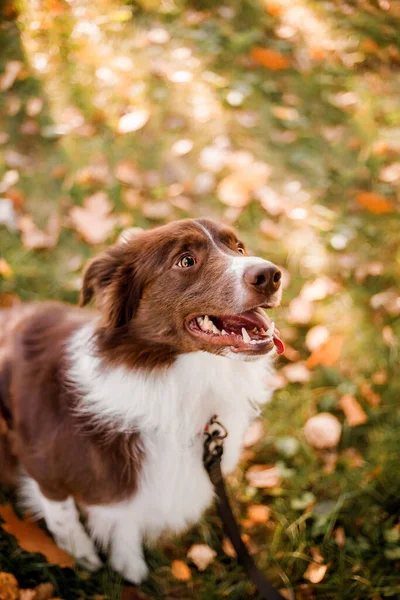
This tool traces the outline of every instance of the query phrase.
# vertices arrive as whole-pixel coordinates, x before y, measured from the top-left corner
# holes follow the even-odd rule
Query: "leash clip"
[[[208,471],[217,459],[220,459],[223,453],[223,443],[228,434],[227,430],[225,428],[218,420],[216,415],[214,415],[205,426],[203,433],[205,437],[204,442],[203,462],[206,469]]]

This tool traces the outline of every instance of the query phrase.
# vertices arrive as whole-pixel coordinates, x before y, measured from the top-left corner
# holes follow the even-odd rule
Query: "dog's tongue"
[[[284,344],[280,338],[276,335],[276,331],[275,334],[273,336],[273,340],[278,354],[283,354],[285,350],[285,348]]]

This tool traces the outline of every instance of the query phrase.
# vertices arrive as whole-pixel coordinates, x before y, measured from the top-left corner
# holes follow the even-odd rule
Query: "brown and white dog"
[[[58,543],[90,570],[101,566],[93,540],[109,550],[112,567],[128,580],[138,583],[148,575],[141,544],[168,530],[178,532],[197,521],[213,499],[212,488],[202,463],[202,430],[212,415],[216,414],[229,432],[224,448],[223,471],[228,474],[238,462],[242,438],[259,405],[267,401],[271,391],[268,384],[273,356],[283,351],[283,344],[263,309],[277,306],[281,300],[280,271],[274,264],[260,258],[246,256],[245,248],[231,229],[206,219],[176,221],[116,244],[90,262],[84,274],[81,302],[85,306],[94,296],[99,312],[95,313],[54,302],[22,305],[0,312],[0,477],[9,482],[17,479],[23,501],[37,517],[43,517]],[[78,508],[87,515],[88,534],[80,522]]]

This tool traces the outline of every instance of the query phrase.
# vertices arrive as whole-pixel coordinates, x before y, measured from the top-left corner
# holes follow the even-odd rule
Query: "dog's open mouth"
[[[261,308],[256,308],[240,314],[219,316],[209,315],[190,316],[186,321],[186,327],[192,335],[201,339],[210,344],[221,346],[230,346],[232,352],[250,352],[260,354],[265,354],[275,348],[279,355],[284,352],[284,345],[273,323]]]

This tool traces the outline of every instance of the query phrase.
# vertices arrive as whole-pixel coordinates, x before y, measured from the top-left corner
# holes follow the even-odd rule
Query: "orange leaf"
[[[17,600],[19,596],[19,588],[18,583],[15,577],[11,573],[1,572],[0,575],[0,596],[1,600]]]
[[[250,505],[248,508],[248,516],[249,520],[253,523],[260,523],[264,524],[269,520],[271,511],[269,507],[265,505]]]
[[[290,66],[290,62],[287,57],[273,50],[268,49],[260,47],[254,47],[251,51],[251,57],[255,63],[273,71],[277,71],[289,68]]]
[[[345,415],[348,423],[351,427],[360,425],[364,423],[368,420],[368,417],[358,402],[355,397],[350,394],[346,394],[340,399],[339,404]]]
[[[331,366],[335,364],[339,359],[344,341],[344,336],[340,335],[335,335],[330,337],[327,341],[318,348],[312,352],[306,363],[307,367],[311,368],[317,365],[324,365]]]
[[[313,562],[309,564],[309,565],[303,576],[306,579],[312,583],[318,583],[322,581],[325,575],[329,565],[323,565]]]
[[[28,552],[40,553],[44,555],[48,562],[56,564],[62,567],[68,567],[72,568],[74,564],[73,558],[63,550],[58,547],[55,543],[36,523],[26,520],[19,519],[10,505],[2,505],[0,508],[0,517],[5,521],[1,525],[2,529],[11,535],[15,536],[19,546]]]
[[[178,560],[173,560],[171,567],[172,574],[174,578],[180,581],[189,581],[191,578],[191,574],[190,570],[188,566],[185,562]]]
[[[278,469],[274,466],[260,465],[254,465],[246,472],[246,478],[250,486],[258,488],[268,489],[269,488],[279,487],[282,483],[282,479]]]
[[[392,204],[384,197],[378,193],[365,191],[361,191],[357,193],[356,198],[357,202],[363,207],[375,214],[383,214],[393,212],[394,208]]]

